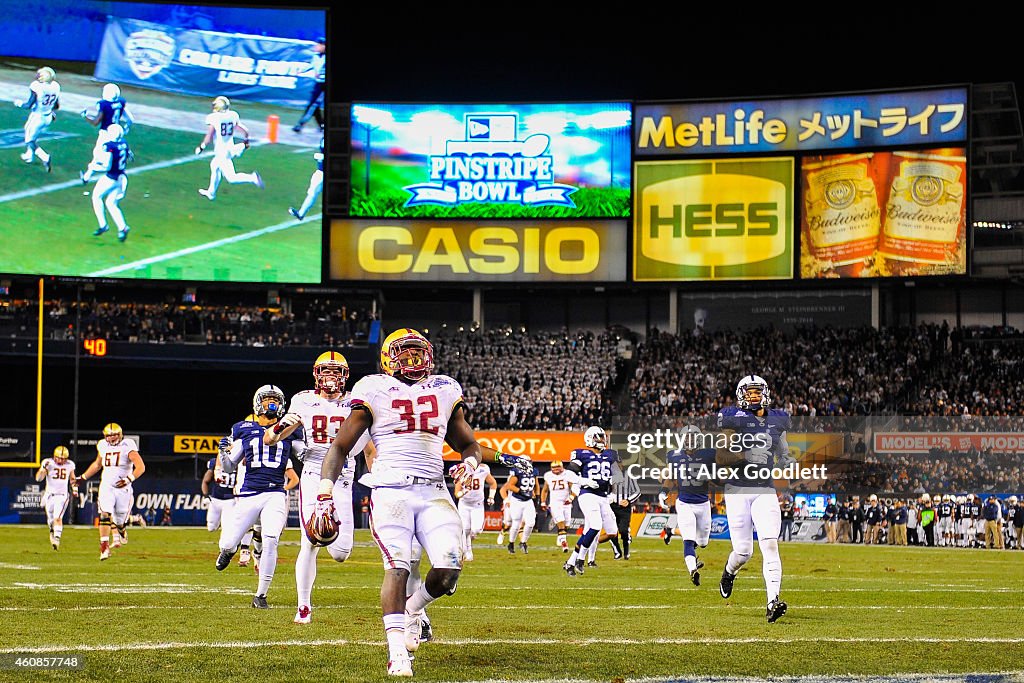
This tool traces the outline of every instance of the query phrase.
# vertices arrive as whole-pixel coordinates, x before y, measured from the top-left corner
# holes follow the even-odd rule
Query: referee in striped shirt
[[[614,559],[630,559],[630,524],[633,504],[639,499],[641,492],[639,485],[636,480],[625,475],[621,468],[620,463],[616,462],[613,466],[612,488],[609,497],[616,520],[618,534],[611,539],[614,552]]]

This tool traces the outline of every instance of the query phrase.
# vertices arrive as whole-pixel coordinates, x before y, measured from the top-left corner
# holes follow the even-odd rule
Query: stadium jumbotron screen
[[[367,217],[555,218],[559,217],[620,218],[630,216],[630,161],[632,108],[628,102],[603,103],[525,104],[403,104],[355,103],[352,108],[352,216]]]
[[[5,9],[0,92],[7,105],[0,108],[0,241],[0,273],[97,277],[250,282],[319,282],[321,278],[322,95],[326,74],[325,10],[286,10],[70,0],[31,0]]]

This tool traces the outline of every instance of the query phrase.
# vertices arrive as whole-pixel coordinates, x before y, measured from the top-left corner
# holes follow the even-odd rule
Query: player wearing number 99
[[[270,446],[264,443],[264,433],[275,426],[285,413],[285,398],[281,389],[273,385],[263,385],[255,393],[253,399],[253,411],[257,421],[244,420],[232,426],[230,449],[218,455],[222,471],[231,474],[240,463],[244,463],[245,473],[238,487],[234,513],[229,523],[223,527],[219,542],[220,552],[216,561],[216,570],[221,571],[228,566],[243,536],[258,521],[261,527],[263,548],[259,568],[259,584],[252,603],[254,608],[268,609],[266,596],[275,572],[280,538],[287,522],[286,470],[292,467],[290,456],[301,456],[304,449],[302,426],[297,428],[286,438]]]
[[[314,389],[301,391],[291,398],[288,412],[276,426],[264,433],[264,444],[272,445],[288,437],[301,426],[304,436],[303,466],[300,481],[300,516],[304,528],[314,512],[321,476],[321,466],[330,444],[352,409],[345,388],[349,373],[348,361],[338,351],[326,351],[318,356],[313,365]],[[352,551],[354,522],[353,518],[352,489],[357,455],[367,447],[370,435],[364,434],[348,456],[333,491],[339,531],[338,537],[327,547],[332,559],[343,563]],[[317,571],[316,560],[319,550],[303,532],[295,569],[298,603],[294,623],[306,624],[311,622],[311,594]]]
[[[779,598],[782,578],[782,565],[777,541],[781,530],[781,510],[773,479],[761,477],[759,471],[777,466],[783,467],[793,461],[789,455],[786,435],[791,425],[791,418],[785,410],[771,409],[771,395],[766,381],[757,375],[747,375],[740,380],[736,388],[736,405],[723,408],[718,415],[718,425],[732,442],[739,436],[742,449],[738,454],[723,448],[718,451],[718,463],[730,466],[740,471],[740,476],[729,479],[725,484],[725,501],[732,548],[719,585],[722,598],[730,598],[736,573],[751,559],[753,551],[753,531],[757,533],[763,560],[763,573],[767,596],[767,621],[772,624],[785,614],[788,605]]]
[[[381,373],[364,377],[354,385],[351,395],[352,412],[340,428],[323,462],[316,514],[306,530],[314,542],[328,541],[337,531],[333,498],[334,484],[349,456],[367,429],[377,452],[371,472],[359,480],[371,489],[371,532],[382,553],[385,571],[381,594],[384,627],[389,649],[388,675],[413,676],[410,652],[418,649],[423,609],[434,600],[454,592],[462,566],[462,521],[445,483],[443,452],[445,442],[465,459],[449,471],[456,484],[465,485],[482,460],[482,449],[465,418],[462,387],[451,377],[433,374],[433,346],[421,333],[403,327],[384,338],[380,354]],[[422,584],[407,600],[406,589],[415,538],[429,557],[431,567]],[[495,459],[505,464],[519,460],[496,453]]]

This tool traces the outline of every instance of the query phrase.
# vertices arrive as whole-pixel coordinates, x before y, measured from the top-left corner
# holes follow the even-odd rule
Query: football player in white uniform
[[[236,172],[233,160],[241,155],[249,146],[250,131],[241,123],[238,113],[232,109],[227,97],[219,96],[212,101],[212,112],[206,117],[207,131],[201,143],[193,150],[196,155],[202,154],[212,139],[214,146],[214,153],[210,163],[211,174],[209,186],[198,190],[199,194],[211,200],[215,200],[217,190],[222,179],[230,183],[246,183],[253,184],[262,189],[264,184],[259,172],[243,173]],[[244,136],[241,142],[235,142],[235,131],[240,131]]]
[[[563,462],[556,460],[551,463],[550,469],[543,477],[544,483],[540,494],[542,510],[548,510],[552,520],[556,526],[557,530],[556,545],[565,552],[569,552],[566,535],[567,527],[571,524],[572,502],[575,497],[572,491],[572,483],[577,478],[575,474],[564,469]]]
[[[372,471],[359,480],[371,489],[371,530],[383,557],[385,573],[381,594],[384,627],[389,649],[388,675],[413,676],[410,650],[415,651],[422,628],[421,613],[433,600],[454,593],[462,565],[462,522],[445,482],[443,447],[445,443],[465,458],[448,471],[457,484],[465,484],[481,461],[483,452],[465,418],[462,388],[452,377],[433,374],[433,346],[420,332],[403,327],[385,337],[380,352],[381,374],[369,375],[357,382],[351,393],[352,412],[340,428],[323,462],[316,511],[305,531],[314,543],[330,544],[338,534],[333,492],[336,479],[342,472],[349,455],[367,429],[377,450]],[[408,600],[406,594],[414,538],[421,544],[432,565],[422,584]],[[518,458],[496,454],[502,464],[517,464]]]
[[[299,220],[303,220],[322,190],[323,180],[324,138],[321,138],[318,152],[314,153],[313,158],[317,163],[317,167],[312,174],[309,183],[306,195],[303,202],[298,210],[293,207],[289,207],[289,213],[295,218]]]
[[[103,439],[96,443],[97,456],[77,482],[79,486],[97,472],[102,470],[98,497],[100,548],[100,560],[109,559],[111,549],[127,543],[127,526],[133,503],[132,483],[145,472],[145,465],[134,439],[124,437],[122,428],[116,423],[108,423],[103,429]],[[114,536],[112,545],[110,539],[112,524]]]
[[[289,411],[274,428],[264,432],[264,443],[271,446],[288,437],[301,425],[303,429],[305,448],[301,457],[303,464],[300,480],[300,514],[303,527],[313,514],[321,478],[321,466],[330,444],[339,429],[351,412],[345,387],[349,374],[349,366],[344,356],[336,351],[325,351],[315,361],[313,367],[314,389],[302,391],[293,396],[289,405]],[[357,454],[362,453],[369,440],[369,434],[364,434],[349,456],[334,489],[335,508],[338,514],[339,536],[327,547],[331,557],[338,562],[344,562],[352,552],[354,527],[352,493]],[[294,623],[307,624],[311,622],[311,594],[317,571],[316,560],[319,549],[303,533],[295,569],[298,603]]]
[[[484,489],[489,487],[489,494],[487,500],[488,507],[494,505],[498,485],[491,473],[488,465],[482,463],[465,484],[457,483],[455,489],[455,497],[458,501],[458,508],[462,522],[463,530],[463,538],[464,560],[469,562],[474,560],[472,545],[474,538],[482,532],[484,524],[485,513],[484,502]]]
[[[235,471],[239,464],[244,462],[245,471],[236,484],[238,493],[232,518],[227,526],[223,527],[219,542],[220,551],[215,564],[217,570],[222,571],[229,565],[243,537],[256,522],[260,523],[263,548],[258,570],[259,580],[257,590],[251,603],[254,608],[269,609],[266,598],[276,570],[280,538],[287,523],[288,510],[287,497],[288,469],[293,469],[291,456],[301,454],[304,449],[303,434],[300,424],[291,434],[272,445],[267,445],[264,440],[265,432],[274,428],[285,413],[285,398],[282,390],[273,385],[262,385],[253,395],[253,412],[257,421],[243,420],[232,426],[229,450],[222,447],[218,457],[218,465],[227,473]]]
[[[59,548],[63,527],[63,518],[70,500],[69,487],[72,495],[77,496],[78,492],[75,476],[75,463],[69,459],[69,450],[61,444],[54,449],[52,457],[44,460],[35,475],[36,481],[47,481],[42,499],[42,505],[46,512],[50,543],[55,551]]]
[[[732,548],[720,581],[720,595],[727,600],[731,595],[736,574],[751,559],[753,552],[753,532],[757,532],[763,563],[763,573],[767,597],[767,621],[772,624],[787,612],[787,604],[779,598],[783,572],[778,543],[781,527],[781,511],[774,480],[758,473],[776,466],[783,467],[795,461],[790,457],[786,436],[791,424],[790,415],[784,410],[771,408],[771,395],[766,381],[757,375],[747,375],[738,382],[736,389],[736,405],[723,408],[718,415],[719,426],[732,443],[732,434],[741,434],[743,442],[753,444],[738,455],[724,448],[717,451],[718,463],[736,468],[739,474],[726,481],[724,495]]]
[[[30,111],[24,127],[24,142],[27,148],[20,158],[27,163],[31,163],[38,156],[47,172],[51,171],[51,156],[38,145],[38,138],[56,118],[56,112],[59,108],[61,88],[55,77],[55,71],[47,65],[37,70],[35,79],[29,86],[30,92],[27,100],[15,99],[13,105]]]

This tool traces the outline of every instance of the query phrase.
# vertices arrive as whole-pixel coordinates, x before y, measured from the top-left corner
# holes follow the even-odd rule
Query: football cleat
[[[613,558],[614,560],[618,560],[622,559],[623,556],[621,552],[617,551],[613,551]]]
[[[787,609],[787,604],[777,597],[775,600],[768,604],[766,612],[767,620],[768,623],[774,623],[786,613]]]
[[[255,181],[256,186],[260,189],[264,189],[265,185],[260,173],[258,171],[254,172],[256,183]]]
[[[79,170],[79,177],[82,185],[86,185],[88,184],[88,180],[86,179],[84,171]]]
[[[123,242],[127,239],[128,233],[130,230],[130,226],[125,226],[124,230],[118,230],[118,240]]]
[[[520,546],[521,551],[522,550],[523,554],[528,554],[528,547],[526,543],[521,541]]]
[[[215,195],[210,191],[204,188],[200,188],[197,192],[201,195],[212,201],[215,199]]]
[[[33,155],[31,154],[21,154],[20,157],[25,163],[32,163],[33,159]]]
[[[724,568],[720,583],[720,593],[723,598],[728,599],[731,595],[733,588],[733,584],[736,577],[725,569]]]
[[[243,548],[240,555],[238,565],[240,567],[247,567],[249,563],[250,559],[250,552],[248,548]]]
[[[515,554],[515,545],[514,541],[510,541],[507,546],[507,547],[509,554]]]
[[[119,535],[116,530],[113,533],[113,538],[111,544],[111,548],[115,549],[120,548],[122,544],[120,535]]]
[[[696,568],[690,572],[690,577],[692,582],[695,587],[700,585],[700,572]]]
[[[412,658],[407,655],[398,655],[388,661],[387,668],[387,675],[399,677],[413,677]]]
[[[500,546],[504,544],[504,531],[500,531],[498,535],[497,540],[496,542],[498,546]]]
[[[407,612],[405,614],[405,633],[404,637],[406,649],[410,652],[417,651],[421,643],[421,638],[423,626],[422,617],[422,612],[414,613]]]
[[[98,228],[93,232],[93,236],[98,236],[103,234],[109,230],[109,226],[103,226]]]
[[[577,576],[576,570],[574,565],[568,562],[563,565],[563,569],[569,577],[573,577]]]
[[[101,551],[100,556],[100,560],[107,560],[110,556],[110,549],[109,542],[105,541],[101,541],[100,545]]]
[[[424,612],[422,620],[422,626],[420,638],[420,643],[429,642],[433,640],[432,627]]]
[[[293,132],[298,133],[300,133],[302,129],[302,125],[301,124],[297,124],[292,127]]]
[[[44,161],[43,160],[43,165],[47,173],[50,173],[52,170],[52,159],[48,159]]]
[[[270,609],[266,599],[266,595],[254,595],[253,599],[251,604],[253,608],[262,609]]]
[[[295,219],[299,220],[303,220],[303,215],[297,210],[293,207],[289,207],[288,211],[290,215],[292,215]]]
[[[221,550],[216,561],[215,566],[218,571],[222,571],[228,567],[234,554],[234,551],[225,550]]]
[[[575,570],[578,575],[584,575],[584,559],[577,559],[575,566]]]
[[[474,560],[474,555],[472,551],[473,550],[467,550],[464,555],[464,558],[463,558],[465,562],[470,562]]]
[[[309,606],[303,605],[299,607],[293,620],[295,624],[307,624],[311,623],[311,609]]]

